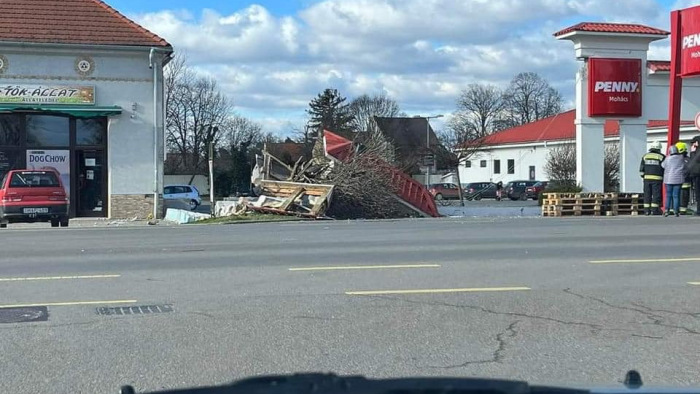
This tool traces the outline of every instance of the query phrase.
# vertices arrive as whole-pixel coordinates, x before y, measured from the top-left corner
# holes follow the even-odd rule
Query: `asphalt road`
[[[688,282],[700,283],[699,220],[694,218],[574,218],[468,219],[246,224],[241,225],[43,229],[37,227],[0,231],[0,320],[9,318],[10,307],[47,306],[48,321],[0,324],[0,390],[16,393],[114,393],[121,384],[131,384],[141,391],[221,383],[257,374],[322,371],[378,377],[421,376],[479,376],[521,379],[548,384],[610,385],[620,381],[627,369],[638,368],[648,385],[700,385],[700,286]],[[104,309],[158,305],[147,309]]]

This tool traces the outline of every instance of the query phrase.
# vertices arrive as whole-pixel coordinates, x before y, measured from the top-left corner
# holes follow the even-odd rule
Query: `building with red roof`
[[[478,149],[474,151],[474,143],[464,149],[473,152],[459,167],[461,183],[527,180],[549,180],[545,165],[553,149],[563,146],[572,146],[578,156],[576,177],[585,190],[596,191],[607,186],[603,184],[604,150],[619,149],[619,145],[624,145],[626,154],[620,154],[620,171],[624,176],[621,188],[625,191],[641,191],[641,183],[637,176],[638,164],[645,149],[644,140],[638,135],[646,132],[646,145],[659,140],[665,148],[667,129],[670,61],[647,59],[649,43],[666,38],[670,33],[664,30],[639,24],[582,22],[553,33],[555,38],[573,41],[576,59],[581,63],[576,75],[576,110],[571,110],[527,124],[497,132],[478,142]],[[602,80],[589,76],[596,70],[588,60],[600,58],[624,63],[620,59],[637,60],[642,72],[637,81],[639,88],[635,91],[639,98],[635,113],[591,111],[592,107],[610,106],[609,102],[592,95],[589,82]],[[699,133],[692,120],[700,109],[700,79],[684,79],[680,141],[689,141]],[[630,99],[623,96],[622,101],[626,102]],[[598,60],[594,64],[604,64]],[[619,101],[619,97],[611,97]]]
[[[164,96],[163,69],[172,56],[173,48],[165,39],[142,27],[100,0],[1,0],[0,5],[0,178],[9,168],[33,168],[61,160],[60,170],[70,197],[71,216],[91,216],[121,218],[146,217],[150,214],[162,215],[164,128]]]

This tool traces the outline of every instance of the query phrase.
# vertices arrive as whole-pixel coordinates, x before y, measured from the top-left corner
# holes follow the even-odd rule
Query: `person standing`
[[[696,203],[695,216],[700,216],[700,154],[698,154],[700,143],[700,136],[697,136],[692,139],[691,144],[689,162],[687,166],[687,171],[693,185],[694,197]]]
[[[502,195],[503,185],[502,181],[499,181],[496,185],[496,199],[497,201],[501,201],[502,199]]]
[[[686,215],[687,213],[690,200],[691,188],[691,178],[688,173],[686,168],[685,174],[684,181],[681,187],[680,196],[680,215]],[[688,163],[688,148],[686,143],[680,141],[675,144],[678,151],[681,156],[683,156],[685,162]]]
[[[666,157],[661,153],[661,144],[658,140],[652,143],[648,153],[647,152],[642,158],[640,166],[640,174],[644,181],[644,207],[646,215],[656,215],[660,214],[662,186],[664,178],[664,170],[661,164]]]
[[[687,163],[683,155],[679,154],[678,149],[675,145],[671,145],[669,149],[669,155],[661,164],[664,170],[663,182],[664,182],[666,189],[666,200],[664,212],[665,217],[669,216],[671,209],[671,205],[674,214],[677,218],[679,216],[680,200],[680,193],[682,184],[685,178],[685,168]]]

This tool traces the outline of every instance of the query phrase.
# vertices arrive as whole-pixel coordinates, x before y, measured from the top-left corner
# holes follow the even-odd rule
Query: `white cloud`
[[[178,52],[186,52],[191,64],[219,80],[222,89],[231,96],[238,110],[264,120],[266,128],[283,127],[287,122],[300,123],[309,100],[326,87],[333,87],[350,97],[366,93],[386,93],[397,99],[404,110],[410,113],[451,112],[455,98],[463,87],[472,82],[492,83],[503,86],[518,72],[537,71],[563,92],[567,103],[572,99],[574,74],[578,66],[570,43],[555,40],[551,33],[582,21],[614,21],[646,24],[668,29],[668,11],[655,0],[324,0],[312,4],[295,15],[275,16],[262,6],[251,5],[227,16],[207,8],[197,14],[173,10],[133,16],[137,21],[170,41]],[[653,44],[649,54],[650,59],[668,59],[668,41]],[[674,8],[700,4],[700,0],[692,1],[677,2]]]

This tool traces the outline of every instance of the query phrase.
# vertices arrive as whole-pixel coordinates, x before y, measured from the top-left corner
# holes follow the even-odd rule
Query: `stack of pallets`
[[[604,198],[602,194],[598,193],[545,193],[543,202],[542,211],[543,216],[551,216],[555,217],[562,216],[601,216],[603,213],[603,208]]]
[[[620,193],[543,193],[542,215],[550,217],[575,216],[606,216],[629,215],[637,215],[643,211],[642,194]]]
[[[612,214],[609,216],[628,215],[636,216],[644,213],[643,200],[643,194],[635,193],[618,193],[617,197],[611,207]]]

